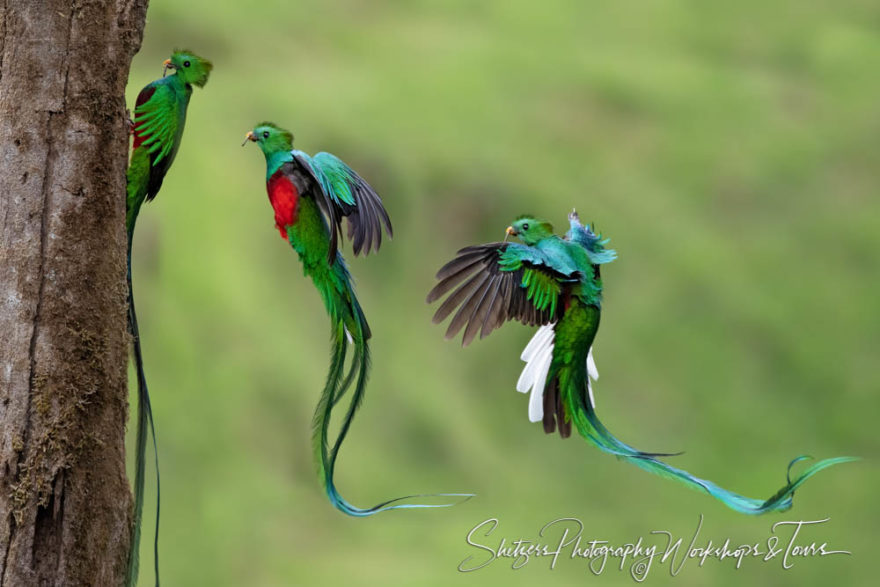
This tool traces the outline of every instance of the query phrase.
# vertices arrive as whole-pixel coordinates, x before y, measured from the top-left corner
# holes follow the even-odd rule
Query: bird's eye
[[[529,229],[529,225],[528,223],[524,223],[522,226],[522,230],[527,230]]]
[[[270,135],[269,131],[264,131],[262,134],[264,138],[268,139]]]
[[[183,62],[184,67],[190,67],[191,64],[189,60],[187,60]]]

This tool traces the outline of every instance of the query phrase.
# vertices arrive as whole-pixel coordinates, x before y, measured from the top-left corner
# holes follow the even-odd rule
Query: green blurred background
[[[879,535],[877,441],[880,255],[880,77],[880,8],[872,1],[758,2],[365,1],[267,0],[260,3],[152,0],[142,50],[133,64],[127,101],[160,72],[172,48],[185,46],[215,61],[208,87],[193,94],[183,146],[156,202],[143,210],[135,243],[134,273],[162,464],[161,570],[165,585],[440,585],[633,583],[612,564],[595,578],[582,560],[535,561],[515,572],[506,559],[470,575],[455,570],[464,557],[483,554],[464,543],[468,530],[490,516],[501,520],[490,540],[536,538],[541,525],[564,515],[582,519],[586,537],[623,543],[663,528],[689,541],[703,513],[703,539],[763,544],[774,521],[832,519],[803,537],[854,555],[809,559],[784,572],[779,562],[690,562],[671,580],[668,565],[655,565],[648,581],[689,585],[754,583],[784,585],[869,585]],[[466,349],[444,338],[424,300],[436,270],[461,246],[500,239],[512,217],[527,212],[550,218],[561,232],[572,206],[611,239],[620,259],[603,270],[607,299],[594,353],[602,376],[596,388],[600,416],[618,437],[644,449],[686,451],[675,464],[752,497],[769,497],[783,483],[786,463],[797,454],[866,456],[861,463],[833,468],[807,482],[787,514],[754,518],[731,513],[715,501],[613,459],[576,438],[564,442],[527,421],[527,397],[513,391],[530,329],[514,323]],[[450,510],[388,512],[369,519],[350,519],[328,506],[311,465],[310,421],[328,364],[328,324],[321,302],[293,252],[278,236],[264,188],[264,160],[256,147],[239,147],[246,131],[265,118],[294,130],[298,149],[332,151],[356,168],[381,194],[394,222],[395,238],[376,256],[355,258],[344,248],[374,333],[371,386],[338,465],[342,494],[361,507],[410,492],[473,491],[479,496]],[[151,583],[151,515],[146,512],[141,582]]]

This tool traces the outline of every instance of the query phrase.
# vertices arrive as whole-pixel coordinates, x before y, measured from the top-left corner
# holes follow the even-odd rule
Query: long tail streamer
[[[314,415],[313,448],[320,478],[330,501],[337,509],[351,516],[364,517],[392,509],[436,508],[453,506],[470,498],[473,494],[457,493],[418,494],[387,500],[369,508],[360,508],[351,504],[340,495],[334,481],[335,466],[339,451],[347,435],[356,412],[363,401],[370,364],[369,348],[366,334],[369,330],[362,312],[352,289],[348,290],[350,301],[339,298],[337,308],[350,307],[354,316],[351,333],[346,329],[344,319],[330,315],[335,324],[332,330],[331,343],[331,363],[326,382]],[[329,426],[333,409],[353,383],[354,387],[348,407],[332,449],[329,444]],[[450,503],[429,504],[401,503],[407,500],[427,497],[458,497],[463,499]],[[343,379],[344,368],[349,340],[353,346],[354,351],[349,374]]]
[[[640,452],[615,438],[598,418],[593,407],[588,400],[586,372],[580,373],[578,369],[564,369],[559,373],[560,379],[559,384],[565,395],[564,399],[577,429],[586,440],[598,448],[649,472],[678,481],[686,486],[714,497],[732,510],[747,514],[756,515],[774,511],[779,512],[792,508],[794,491],[808,479],[820,471],[834,465],[859,460],[855,457],[839,457],[822,460],[809,467],[793,480],[790,476],[793,465],[811,457],[801,456],[791,461],[788,467],[786,484],[767,500],[746,497],[725,489],[710,481],[695,477],[686,471],[672,466],[647,453]]]
[[[148,429],[152,438],[155,458],[156,482],[156,523],[154,541],[154,560],[155,582],[159,585],[158,535],[159,527],[160,499],[159,467],[156,437],[143,359],[132,285],[131,260],[133,230],[129,230],[127,281],[129,309],[128,316],[129,329],[132,336],[136,371],[138,403],[137,410],[135,479],[134,488],[135,499],[134,510],[134,520],[126,579],[126,586],[133,587],[137,582],[139,563],[139,549],[143,509],[145,482],[145,456]]]

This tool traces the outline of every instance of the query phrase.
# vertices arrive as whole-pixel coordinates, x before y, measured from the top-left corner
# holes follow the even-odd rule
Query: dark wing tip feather
[[[366,256],[374,251],[378,252],[381,246],[383,225],[389,237],[393,236],[391,221],[380,196],[366,181],[353,170],[349,170],[350,176],[349,186],[354,199],[354,204],[335,202],[339,212],[339,216],[347,218],[348,228],[348,237],[352,242],[353,254],[358,255],[362,253]]]
[[[492,275],[484,288],[481,297],[471,313],[465,329],[462,342],[462,346],[468,346],[484,326],[491,310],[491,306],[499,290],[498,283],[496,283],[502,279],[501,275]]]
[[[507,243],[491,243],[461,248],[454,259],[444,265],[437,273],[438,282],[428,294],[426,300],[429,304],[438,300],[454,289],[434,314],[432,321],[436,324],[444,320],[458,308],[447,329],[445,338],[453,338],[463,327],[462,346],[468,346],[479,334],[482,339],[509,320],[514,318],[528,325],[548,324],[552,318],[549,309],[538,310],[528,298],[526,292],[522,287],[523,269],[504,271],[498,266],[499,253],[507,248]]]
[[[457,307],[468,299],[473,292],[473,288],[484,275],[478,273],[472,276],[466,281],[462,278],[460,281],[464,281],[440,306],[434,316],[434,321],[442,321]],[[455,324],[451,324],[449,330],[447,330],[447,338],[450,338],[456,334],[457,330],[453,331],[452,326]]]
[[[476,274],[469,283],[469,293],[467,299],[460,305],[458,310],[449,325],[447,335],[451,332],[453,336],[468,324],[473,314],[476,310],[485,295],[488,286],[492,276],[484,272]],[[468,342],[466,332],[463,338],[463,347]]]

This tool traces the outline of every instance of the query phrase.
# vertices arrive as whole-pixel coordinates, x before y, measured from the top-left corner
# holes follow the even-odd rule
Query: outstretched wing
[[[322,152],[312,157],[301,151],[293,150],[292,154],[301,167],[305,169],[315,183],[321,196],[317,200],[328,219],[331,232],[331,240],[329,252],[331,264],[335,259],[338,242],[338,234],[343,216],[348,220],[348,237],[352,242],[353,250],[356,256],[363,250],[366,256],[372,250],[378,251],[381,244],[383,223],[389,238],[393,235],[390,219],[381,199],[369,184],[340,159],[330,153]]]
[[[433,323],[441,323],[455,308],[459,308],[446,331],[446,338],[452,338],[465,326],[462,345],[467,346],[478,333],[483,338],[509,320],[515,319],[527,325],[537,326],[555,321],[562,310],[560,302],[564,284],[579,280],[579,273],[559,271],[539,249],[513,243],[491,243],[461,249],[455,258],[440,269],[437,275],[439,282],[428,295],[427,303],[436,301],[455,288],[454,292],[444,301],[433,317]]]
[[[147,201],[152,200],[158,192],[166,173],[173,159],[179,121],[173,91],[165,84],[150,84],[143,89],[138,96],[134,112],[134,149],[145,148],[149,154],[150,164],[149,184],[147,190]]]

